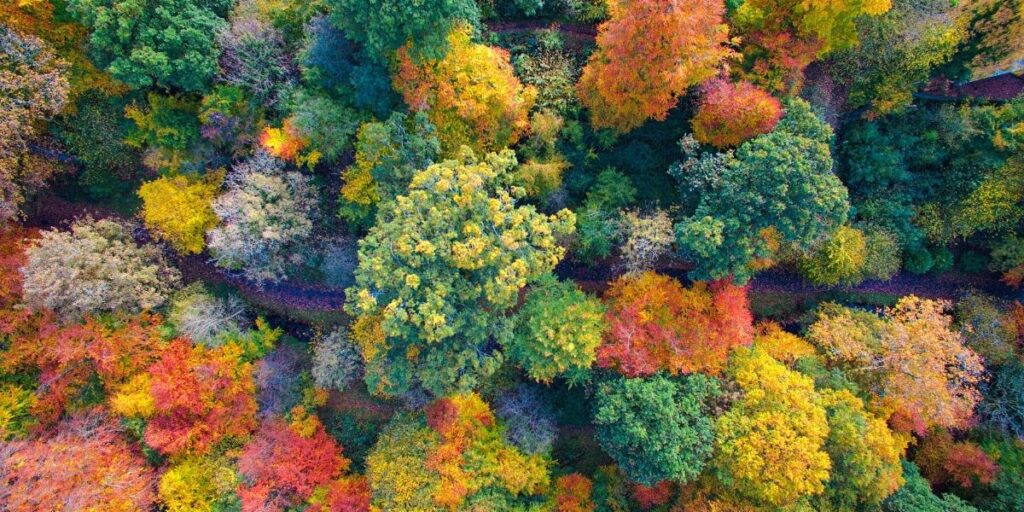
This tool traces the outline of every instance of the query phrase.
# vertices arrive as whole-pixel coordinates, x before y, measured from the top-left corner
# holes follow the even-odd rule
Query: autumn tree
[[[212,203],[220,184],[222,173],[215,173],[204,180],[197,180],[184,176],[164,177],[145,183],[139,188],[138,195],[143,200],[142,218],[148,228],[182,254],[193,254],[201,252],[205,246],[205,233],[215,226],[218,219],[213,210]]]
[[[68,407],[72,406],[85,389],[99,385],[100,389],[110,394],[119,391],[159,358],[166,345],[160,332],[161,320],[159,316],[144,314],[136,316],[116,316],[102,319],[87,317],[81,322],[60,325],[50,312],[31,314],[24,312],[4,318],[7,344],[0,370],[4,372],[38,371],[42,385],[37,388],[31,406],[32,415],[44,427],[57,421]]]
[[[753,332],[745,289],[725,282],[706,283],[698,282],[686,289],[676,279],[651,272],[636,275],[619,277],[605,294],[608,304],[607,321],[609,325],[604,344],[597,350],[597,366],[611,368],[628,377],[648,376],[662,370],[675,374],[698,372],[718,374],[723,368],[730,349],[735,346],[750,344]]]
[[[450,49],[447,36],[454,27],[465,22],[475,26],[479,21],[479,11],[475,1],[469,0],[416,0],[412,2],[400,0],[328,0],[331,7],[331,21],[345,31],[349,38],[365,47],[372,58],[386,63],[396,50],[411,41],[415,43],[415,55],[421,59],[439,59]]]
[[[965,25],[960,18],[957,7],[943,0],[925,0],[912,2],[894,2],[891,10],[879,16],[860,17],[856,22],[859,45],[835,53],[829,63],[832,75],[843,83],[849,84],[848,104],[850,108],[868,107],[870,116],[884,115],[905,110],[912,102],[912,95],[929,80],[934,69],[948,61],[967,34]]]
[[[501,150],[518,141],[529,128],[528,113],[536,99],[536,89],[522,85],[514,74],[507,51],[500,48],[472,43],[470,26],[460,25],[452,29],[448,37],[449,49],[443,58],[418,62],[411,54],[416,45],[402,47],[398,53],[399,66],[393,77],[393,87],[401,93],[407,105],[414,111],[425,111],[436,128],[442,148],[447,155],[454,155],[461,145],[468,145],[478,152]]]
[[[342,454],[341,446],[328,435],[319,421],[314,421],[314,428],[307,432],[278,418],[265,420],[254,436],[246,445],[239,460],[239,469],[245,482],[238,489],[243,511],[279,510],[300,505],[310,499],[317,491],[326,492],[332,481],[341,478],[351,462]],[[365,508],[352,510],[369,510]]]
[[[368,227],[373,221],[378,203],[395,197],[406,192],[409,182],[414,174],[434,163],[440,155],[440,145],[434,125],[429,121],[425,112],[410,116],[396,111],[385,122],[371,122],[363,124],[358,130],[355,145],[355,162],[342,172],[343,183],[341,190],[339,214],[351,224],[360,227]]]
[[[963,338],[952,326],[952,318],[946,314],[948,303],[908,296],[900,299],[894,307],[884,310],[881,316],[869,312],[828,305],[820,309],[817,321],[808,329],[808,337],[824,354],[829,364],[847,370],[865,390],[871,393],[878,406],[895,415],[895,421],[901,428],[922,434],[932,426],[959,427],[967,424],[980,397],[976,388],[984,370],[980,358],[964,344]]]
[[[21,300],[22,296],[23,275],[21,271],[27,260],[27,250],[30,246],[31,241],[38,235],[38,231],[22,228],[16,225],[0,226],[0,310],[7,309]]]
[[[578,473],[572,473],[558,478],[555,483],[555,491],[552,499],[555,512],[594,512],[595,505],[592,499],[592,492],[593,484],[591,480]]]
[[[217,54],[214,37],[225,24],[224,18],[231,3],[222,0],[176,0],[166,1],[144,0],[70,0],[68,7],[81,23],[91,30],[90,43],[100,65],[118,79],[135,88],[143,88],[155,85],[193,92],[204,90],[217,71]]]
[[[691,120],[694,136],[700,142],[711,145],[719,149],[736,146],[756,136],[771,132],[782,116],[782,106],[778,100],[765,91],[746,81],[732,82],[722,79],[707,81],[702,87],[702,93],[697,112]]]
[[[517,313],[515,332],[505,345],[508,356],[522,366],[530,377],[541,382],[549,382],[555,377],[567,373],[571,374],[588,369],[593,362],[605,328],[605,309],[599,301],[583,292],[572,282],[559,281],[555,276],[548,274],[538,279],[526,295],[524,304]]]
[[[128,226],[114,221],[84,219],[72,224],[70,232],[52,230],[44,231],[27,253],[28,259],[22,270],[24,277],[24,301],[34,309],[50,309],[67,319],[78,319],[87,313],[120,311],[135,312],[154,309],[165,302],[170,291],[180,280],[178,271],[167,264],[158,248],[149,244],[137,245]]]
[[[497,396],[493,407],[495,415],[505,428],[504,439],[527,454],[539,454],[549,452],[557,436],[558,430],[554,410],[543,399],[537,391],[537,387],[523,383]]]
[[[363,371],[362,355],[347,329],[338,328],[320,338],[313,348],[313,365],[310,371],[314,381],[318,387],[343,391],[352,383],[362,377]]]
[[[821,397],[828,417],[829,431],[824,447],[832,463],[831,473],[823,494],[813,499],[817,510],[855,510],[875,507],[903,485],[901,458],[908,444],[909,436],[892,432],[884,419],[866,408],[864,402],[850,391],[825,389],[821,391]]]
[[[994,482],[999,471],[999,466],[976,443],[969,441],[955,441],[946,429],[937,429],[930,432],[921,442],[914,454],[914,462],[920,469],[922,475],[935,487],[942,488],[954,485],[965,489],[980,485],[988,485]]]
[[[383,430],[367,460],[367,478],[373,491],[372,504],[382,510],[453,509],[478,507],[483,510],[514,510],[546,491],[550,483],[547,459],[540,455],[527,455],[507,443],[502,437],[500,425],[485,402],[477,394],[458,394],[434,402],[427,407],[425,414],[399,415]]]
[[[0,17],[8,28],[19,34],[34,36],[44,41],[67,63],[68,101],[69,111],[75,111],[79,100],[89,92],[111,95],[123,92],[125,87],[111,78],[108,74],[98,69],[87,54],[86,42],[89,36],[88,30],[65,15],[64,11],[50,2],[38,1],[5,1],[0,4]]]
[[[878,16],[891,8],[891,0],[846,0],[839,2],[820,0],[805,2],[794,0],[750,0],[740,5],[731,15],[732,23],[744,37],[744,57],[751,69],[750,76],[778,91],[788,92],[800,83],[804,67],[817,57],[855,46],[858,42],[855,20],[862,15]]]
[[[366,378],[371,389],[379,393],[400,394],[416,382],[437,393],[456,388],[470,388],[496,368],[501,355],[480,350],[506,327],[502,313],[516,304],[519,290],[555,266],[564,253],[556,237],[572,233],[575,217],[566,209],[555,215],[541,215],[531,206],[515,205],[523,190],[509,186],[510,172],[517,162],[511,150],[478,159],[469,151],[456,159],[433,165],[413,176],[407,192],[381,208],[377,223],[360,244],[356,286],[349,289],[347,310],[358,317],[353,333],[367,363]],[[359,328],[373,325],[376,334],[361,337]]]
[[[191,345],[188,341],[179,339],[172,342],[159,359],[148,370],[149,386],[147,391],[152,400],[151,409],[139,412],[148,419],[144,438],[147,444],[165,455],[193,454],[201,455],[209,452],[215,444],[227,438],[246,439],[256,427],[256,406],[252,364],[241,360],[242,350],[237,344],[230,344],[214,349]]]
[[[611,128],[618,132],[630,131],[649,119],[663,120],[686,89],[714,76],[722,60],[732,54],[726,47],[728,29],[723,20],[725,5],[721,0],[703,0],[688,2],[678,2],[667,0],[613,0],[608,3],[611,19],[600,25],[597,40],[597,49],[588,62],[577,87],[581,102],[589,108],[593,125],[599,128]]]
[[[684,255],[694,260],[696,265],[690,276],[700,279],[732,277],[742,285],[753,275],[755,259],[773,257],[771,238],[775,238],[775,246],[784,244],[799,250],[806,250],[844,223],[849,209],[848,192],[834,172],[830,148],[832,129],[817,117],[806,102],[796,98],[787,102],[785,115],[773,131],[745,142],[732,154],[702,157],[696,165],[684,165],[682,169],[700,168],[704,162],[712,170],[704,175],[684,175],[688,186],[700,193],[695,213],[676,225],[678,243]]]
[[[743,390],[743,396],[723,415],[718,418],[715,427],[715,454],[712,465],[719,482],[729,491],[757,503],[776,508],[794,504],[798,501],[824,492],[832,464],[824,446],[830,432],[826,412],[820,402],[811,379],[787,368],[758,348],[739,348],[734,351],[726,373]]]
[[[0,27],[0,111],[4,112],[0,127],[0,223],[4,223],[16,217],[26,196],[42,186],[57,168],[29,150],[29,142],[36,134],[37,125],[55,116],[64,108],[68,96],[67,63],[56,56],[51,48],[37,37],[21,34],[6,25]]]
[[[800,270],[805,277],[816,285],[833,286],[840,284],[854,284],[861,279],[867,251],[866,238],[860,230],[852,227],[842,226],[810,254],[800,260]]]
[[[6,510],[13,512],[33,512],[42,510],[147,510],[155,506],[155,473],[140,455],[126,443],[115,423],[98,411],[86,411],[60,424],[52,437],[6,444],[0,450],[0,499]]]
[[[665,210],[657,209],[646,216],[634,211],[623,211],[620,221],[620,229],[623,240],[620,251],[626,271],[632,273],[652,270],[660,258],[669,254],[672,250],[672,246],[675,240],[671,218]]]
[[[720,395],[720,386],[716,379],[697,374],[683,378],[681,382],[659,375],[648,378],[615,378],[599,385],[595,398],[593,420],[597,430],[597,437],[603,449],[612,456],[631,480],[646,485],[653,485],[663,480],[671,480],[684,483],[695,479],[711,456],[714,436],[714,420],[710,417],[709,403]]]
[[[226,179],[226,191],[214,200],[213,209],[221,223],[207,232],[207,242],[215,262],[225,268],[243,271],[249,279],[277,281],[284,278],[287,266],[301,260],[302,256],[295,251],[297,245],[304,241],[312,232],[317,203],[314,190],[308,177],[295,171],[285,170],[283,162],[263,152],[258,152],[249,159],[234,166]]]
[[[216,457],[185,457],[175,462],[161,475],[158,487],[158,495],[162,504],[171,512],[213,512],[228,507],[236,498],[234,494],[237,479],[234,468],[227,459]]]

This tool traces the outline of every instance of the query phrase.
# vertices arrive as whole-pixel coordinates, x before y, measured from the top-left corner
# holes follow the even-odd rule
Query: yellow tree
[[[598,49],[590,58],[578,85],[578,93],[582,103],[590,109],[592,123],[596,127],[611,128],[619,132],[627,132],[649,119],[663,120],[686,89],[714,76],[722,59],[732,55],[727,47],[728,29],[722,20],[725,9],[722,0],[611,0],[608,4],[612,19],[600,26],[597,41]]]
[[[832,464],[824,448],[829,431],[825,410],[810,378],[789,369],[759,348],[741,348],[734,349],[727,372],[743,391],[743,397],[717,420],[713,466],[720,483],[728,490],[753,502],[778,509],[823,492]]]
[[[412,56],[409,44],[398,51],[398,70],[394,77],[393,84],[413,111],[426,111],[431,121],[437,128],[442,147],[446,154],[453,154],[462,145],[467,145],[478,151],[500,150],[518,141],[529,128],[528,113],[536,98],[537,92],[533,87],[523,86],[515,76],[506,50],[471,42],[471,28],[467,25],[459,25],[448,34],[449,50],[442,59],[420,63]]]
[[[212,203],[223,176],[222,171],[212,174],[202,181],[191,180],[185,176],[163,177],[143,184],[137,192],[143,202],[142,216],[147,227],[158,237],[166,241],[176,250],[184,254],[193,254],[201,252],[205,245],[205,232],[215,226],[218,219],[212,208]]]

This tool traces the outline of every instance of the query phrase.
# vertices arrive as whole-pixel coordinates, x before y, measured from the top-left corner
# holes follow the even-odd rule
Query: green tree
[[[695,279],[718,279],[732,276],[738,283],[745,283],[752,275],[751,261],[771,256],[770,245],[762,234],[770,229],[781,237],[781,242],[800,250],[806,250],[846,221],[849,206],[846,188],[832,171],[832,159],[829,145],[832,137],[832,129],[817,117],[805,101],[796,99],[787,103],[785,116],[773,132],[755,138],[741,145],[715,176],[709,177],[700,183],[701,197],[694,214],[676,226],[678,244],[684,255],[695,260],[696,267],[690,274]]]
[[[599,300],[583,292],[572,281],[559,281],[553,274],[547,274],[539,279],[526,295],[525,302],[516,317],[516,328],[506,345],[506,350],[511,359],[522,365],[532,379],[542,382],[549,382],[558,375],[569,372],[571,377],[576,371],[588,369],[595,358],[595,352],[602,340],[602,335],[606,327],[604,317],[605,309]]]
[[[423,112],[410,116],[396,111],[386,121],[365,123],[359,128],[356,138],[355,162],[342,172],[343,185],[341,191],[339,215],[355,226],[367,226],[372,222],[378,203],[382,200],[391,200],[407,190],[409,182],[414,174],[432,164],[440,156],[440,144],[434,127]]]
[[[804,276],[813,283],[819,285],[832,286],[840,284],[853,284],[859,281],[862,276],[861,271],[865,263],[867,247],[866,238],[862,232],[854,227],[842,226],[832,236],[811,254],[800,261],[800,269]]]
[[[469,389],[498,366],[502,356],[483,348],[507,333],[507,321],[503,313],[517,303],[519,290],[553,268],[564,255],[557,236],[572,234],[576,218],[568,209],[551,216],[538,213],[532,206],[517,206],[516,202],[526,191],[510,185],[516,161],[514,153],[508,150],[479,159],[467,149],[458,158],[433,165],[412,177],[407,193],[381,206],[376,224],[360,244],[356,286],[349,289],[347,311],[359,317],[352,331],[367,361],[366,378],[371,390],[389,395],[404,392],[417,381],[437,395],[457,388]]]
[[[944,63],[950,58],[965,35],[965,27],[956,17],[955,4],[945,0],[915,0],[895,3],[890,11],[880,16],[864,16],[856,20],[860,45],[837,53],[832,60],[831,67],[836,77],[849,84],[849,108],[868,106],[872,115],[885,114],[905,109],[911,102],[913,93],[927,82],[934,68]]]
[[[976,512],[977,509],[951,494],[945,494],[940,498],[933,493],[929,483],[921,476],[918,467],[905,459],[902,463],[905,483],[900,489],[882,503],[882,511],[887,512]]]
[[[694,374],[677,381],[658,374],[649,378],[617,378],[599,384],[596,396],[593,420],[597,428],[598,441],[632,480],[645,485],[652,485],[663,480],[687,482],[698,476],[711,455],[715,421],[709,416],[707,402],[719,396],[720,390],[717,379],[700,374]]]
[[[447,48],[447,37],[451,29],[460,21],[467,21],[474,25],[479,23],[479,10],[474,0],[326,0],[332,11],[331,19],[334,24],[343,29],[352,40],[363,45],[371,57],[381,62],[388,61],[396,49],[411,41],[415,43],[417,57],[437,59],[443,55]]]
[[[224,17],[231,4],[230,0],[69,0],[68,8],[91,32],[90,43],[101,66],[106,68],[114,77],[133,87],[142,88],[157,85],[192,92],[204,90],[218,69],[218,53],[215,43],[216,34],[226,26]]]

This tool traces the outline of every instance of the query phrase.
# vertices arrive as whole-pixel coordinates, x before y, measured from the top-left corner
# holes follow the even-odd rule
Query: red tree
[[[712,145],[719,149],[737,146],[741,143],[758,135],[770,132],[782,117],[782,110],[780,101],[765,91],[746,81],[734,83],[721,79],[706,82],[702,88],[703,93],[698,110],[691,122],[695,138],[700,142]]]
[[[664,370],[676,374],[699,371],[711,374],[721,373],[731,347],[749,344],[753,337],[752,320],[745,289],[726,282],[705,283],[697,282],[688,290],[671,277],[648,272],[633,276],[624,276],[612,284],[606,295],[609,305],[607,316],[610,327],[604,344],[597,351],[597,365],[604,368],[612,368],[629,377],[645,376]]]
[[[957,485],[963,488],[969,488],[978,483],[983,485],[992,484],[998,473],[999,467],[977,444],[967,441],[955,442],[947,430],[937,430],[930,433],[922,442],[915,455],[914,460],[921,470],[922,475],[935,486]]]
[[[88,317],[81,323],[64,326],[57,323],[55,317],[49,311],[31,314],[26,311],[14,311],[2,316],[0,332],[10,336],[10,346],[0,359],[0,370],[15,371],[34,368],[39,370],[39,386],[33,412],[42,426],[50,425],[60,418],[68,402],[95,374],[109,393],[157,360],[166,345],[160,334],[161,317],[145,313],[135,316],[102,321]]]
[[[0,447],[0,501],[5,511],[15,512],[109,510],[150,510],[155,500],[155,475],[142,458],[125,443],[114,424],[98,412],[87,412],[61,424],[53,438],[9,443]]]
[[[662,120],[687,88],[714,76],[722,59],[732,55],[725,45],[729,31],[723,20],[725,9],[723,0],[611,0],[608,4],[612,19],[600,26],[597,41],[598,48],[584,69],[578,87],[580,99],[590,110],[593,126],[612,128],[620,132],[629,131],[649,119]]]
[[[595,508],[591,495],[593,484],[589,479],[578,473],[572,473],[558,478],[556,482],[555,507],[555,512],[593,512]]]
[[[26,260],[25,250],[37,233],[33,230],[27,230],[14,226],[0,226],[0,309],[6,309],[20,301],[23,277],[20,271]]]
[[[648,510],[654,507],[666,504],[671,499],[673,490],[672,482],[666,480],[658,483],[652,486],[647,486],[640,484],[634,484],[632,488],[633,497],[643,510]]]
[[[279,510],[301,504],[311,496],[316,488],[327,485],[337,478],[348,468],[350,461],[342,455],[341,448],[334,439],[327,434],[319,423],[311,436],[304,437],[281,419],[271,419],[264,422],[256,435],[246,446],[239,461],[239,470],[248,482],[239,487],[238,491],[244,512]],[[353,496],[337,497],[334,502],[338,504],[359,504],[366,493],[357,483],[336,483],[330,487],[336,493],[354,492]]]
[[[194,347],[186,339],[173,341],[160,359],[150,367],[151,389],[155,410],[145,430],[145,442],[166,455],[185,453],[204,454],[215,444],[226,437],[246,438],[257,425],[256,418],[255,386],[251,364],[240,360],[240,349],[231,343],[212,350],[199,346]]]

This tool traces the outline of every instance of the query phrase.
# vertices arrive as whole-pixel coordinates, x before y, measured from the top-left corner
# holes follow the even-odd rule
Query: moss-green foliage
[[[448,48],[446,38],[452,27],[460,21],[467,21],[474,25],[479,23],[479,11],[475,1],[471,0],[326,0],[331,12],[331,21],[343,30],[349,38],[365,47],[370,57],[384,63],[391,59],[392,53],[407,42],[413,42],[418,56],[426,58],[440,58]]]
[[[1019,207],[1022,173],[1013,157],[1021,146],[1021,135],[1015,127],[1024,119],[1024,102],[1019,100],[1005,104],[980,106],[927,103],[915,110],[870,121],[859,121],[847,126],[838,145],[837,167],[849,189],[857,220],[869,222],[896,235],[904,255],[904,268],[914,274],[947,270],[953,262],[945,248],[951,243],[966,243],[984,252],[997,251],[1003,241],[1011,239],[1021,213]]]
[[[597,428],[597,437],[602,446],[618,463],[631,480],[647,485],[652,485],[663,480],[686,482],[692,480],[700,473],[711,454],[714,423],[707,410],[708,402],[719,395],[720,387],[716,379],[695,373],[678,381],[659,375],[649,378],[616,378],[599,384],[594,407],[594,422]]]
[[[539,279],[527,294],[523,305],[517,315],[515,332],[506,345],[508,356],[523,367],[531,378],[541,382],[549,382],[555,377],[565,373],[574,374],[579,381],[580,374],[589,368],[595,358],[595,351],[601,342],[605,326],[605,309],[599,300],[579,290],[574,283],[561,281],[551,274]]]
[[[479,159],[466,148],[459,158],[433,165],[413,176],[407,192],[381,207],[376,224],[361,242],[355,287],[349,289],[347,311],[360,316],[365,325],[379,323],[379,334],[371,339],[361,338],[358,328],[354,334],[367,360],[366,380],[375,393],[401,394],[417,381],[434,393],[474,388],[501,363],[501,353],[484,348],[489,341],[497,341],[507,334],[508,319],[502,314],[517,303],[519,289],[552,270],[565,253],[557,238],[573,233],[576,219],[567,209],[551,216],[538,213],[534,207],[516,205],[524,190],[510,185],[516,160],[511,150]]]
[[[786,103],[786,114],[773,132],[750,140],[739,147],[716,181],[706,183],[695,213],[677,225],[677,239],[684,255],[695,261],[696,267],[690,276],[699,279],[733,277],[740,282],[746,282],[752,275],[750,264],[753,259],[771,256],[762,234],[764,229],[773,228],[781,237],[783,243],[798,249],[806,249],[845,222],[849,207],[846,187],[833,173],[830,146],[832,129],[817,117],[806,102],[798,99]]]
[[[217,72],[218,53],[214,41],[216,33],[225,26],[224,18],[231,3],[225,0],[69,0],[68,9],[85,25],[91,29],[90,45],[100,65],[104,67],[116,78],[133,87],[142,88],[157,85],[192,92],[204,90]]]
[[[132,211],[138,203],[135,191],[140,181],[138,174],[140,153],[123,141],[134,124],[123,116],[126,99],[118,97],[105,98],[90,92],[79,102],[76,113],[62,118],[53,130],[56,136],[81,163],[83,169],[77,181],[91,199],[112,205],[123,211]]]
[[[891,496],[882,503],[882,512],[977,512],[977,509],[952,494],[944,494],[941,498],[933,493],[927,480],[922,477],[917,466],[911,462],[903,460],[903,475],[906,483]]]
[[[613,168],[607,168],[598,174],[595,182],[587,193],[586,200],[578,211],[578,255],[587,262],[609,256],[620,235],[619,222],[619,210],[635,202],[637,190],[630,179]]]

